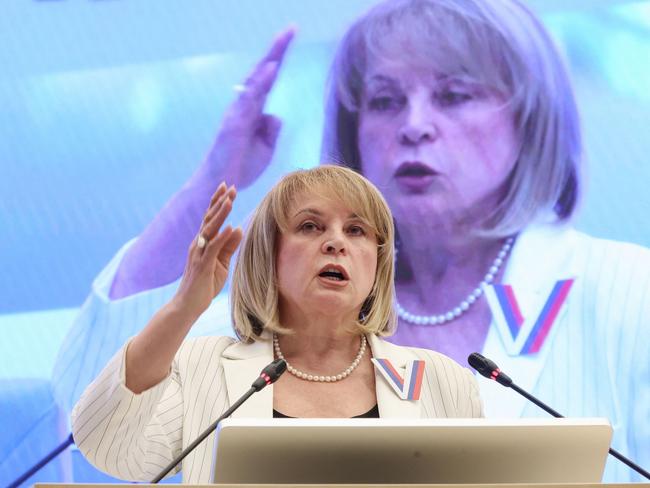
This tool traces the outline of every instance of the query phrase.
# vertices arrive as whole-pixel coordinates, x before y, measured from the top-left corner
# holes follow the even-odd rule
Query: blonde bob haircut
[[[357,139],[358,117],[366,68],[375,60],[405,60],[414,67],[432,69],[440,75],[475,82],[499,93],[505,98],[514,117],[514,125],[521,148],[498,207],[480,223],[475,231],[486,236],[501,237],[517,233],[538,216],[555,213],[559,221],[569,219],[578,201],[580,165],[582,154],[579,120],[570,81],[560,56],[548,34],[534,14],[518,0],[387,0],[374,7],[354,23],[341,41],[330,72],[327,94],[322,156],[324,160],[335,161],[363,172]]]
[[[354,332],[388,336],[394,331],[397,321],[394,309],[394,228],[392,216],[387,204],[378,190],[365,178],[351,169],[339,166],[323,165],[312,169],[295,171],[283,177],[264,198],[253,214],[248,226],[236,260],[231,289],[231,303],[233,327],[240,341],[253,342],[259,339],[264,330],[282,334],[291,332],[280,323],[279,294],[277,280],[276,259],[278,236],[288,230],[289,214],[296,199],[303,195],[314,194],[343,203],[376,233],[378,248],[375,278],[371,292],[361,307],[359,318],[354,326]]]

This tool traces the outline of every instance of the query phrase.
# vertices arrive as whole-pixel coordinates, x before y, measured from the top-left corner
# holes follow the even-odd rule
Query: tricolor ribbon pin
[[[425,364],[423,360],[414,360],[406,362],[405,373],[403,377],[388,359],[372,358],[372,361],[376,369],[384,378],[402,400],[419,400],[424,376]]]

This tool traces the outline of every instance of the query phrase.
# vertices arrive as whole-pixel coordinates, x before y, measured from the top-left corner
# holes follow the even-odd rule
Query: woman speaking
[[[373,185],[350,169],[330,165],[286,175],[266,196],[253,215],[235,264],[231,295],[233,326],[239,340],[228,337],[204,337],[185,340],[187,333],[225,283],[231,258],[243,238],[241,230],[222,226],[235,198],[235,189],[220,184],[203,219],[198,237],[192,241],[181,283],[173,299],[154,315],[146,327],[119,350],[93,383],[85,391],[73,412],[73,433],[76,444],[92,464],[114,476],[131,480],[150,480],[244,393],[249,384],[274,357],[286,359],[289,371],[270,388],[251,398],[235,415],[245,417],[475,417],[483,415],[474,375],[448,358],[432,351],[392,345],[380,338],[393,332],[396,320],[393,304],[394,286],[393,220],[385,201]],[[418,394],[401,397],[370,359],[374,358],[389,363],[404,377],[404,367],[421,364],[422,385]],[[210,482],[212,443],[208,438],[182,462],[183,482],[197,484]]]

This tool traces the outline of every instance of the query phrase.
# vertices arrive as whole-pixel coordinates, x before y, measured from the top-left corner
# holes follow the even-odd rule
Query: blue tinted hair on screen
[[[336,162],[361,170],[357,139],[357,117],[367,65],[374,59],[397,60],[419,67],[432,69],[441,75],[471,80],[497,91],[508,100],[521,146],[519,155],[500,203],[476,231],[480,234],[498,237],[517,233],[538,216],[554,213],[560,221],[569,219],[575,211],[579,195],[582,152],[581,130],[573,90],[562,57],[539,19],[518,0],[388,0],[379,4],[358,19],[348,30],[340,44],[331,68],[328,86],[322,156],[324,162]]]

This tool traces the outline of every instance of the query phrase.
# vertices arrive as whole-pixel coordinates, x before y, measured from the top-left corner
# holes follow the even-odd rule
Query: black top
[[[369,410],[363,414],[352,417],[353,418],[379,418],[379,413],[378,406],[377,404]],[[273,412],[273,418],[293,418],[295,417],[290,417],[281,413],[274,409]]]

